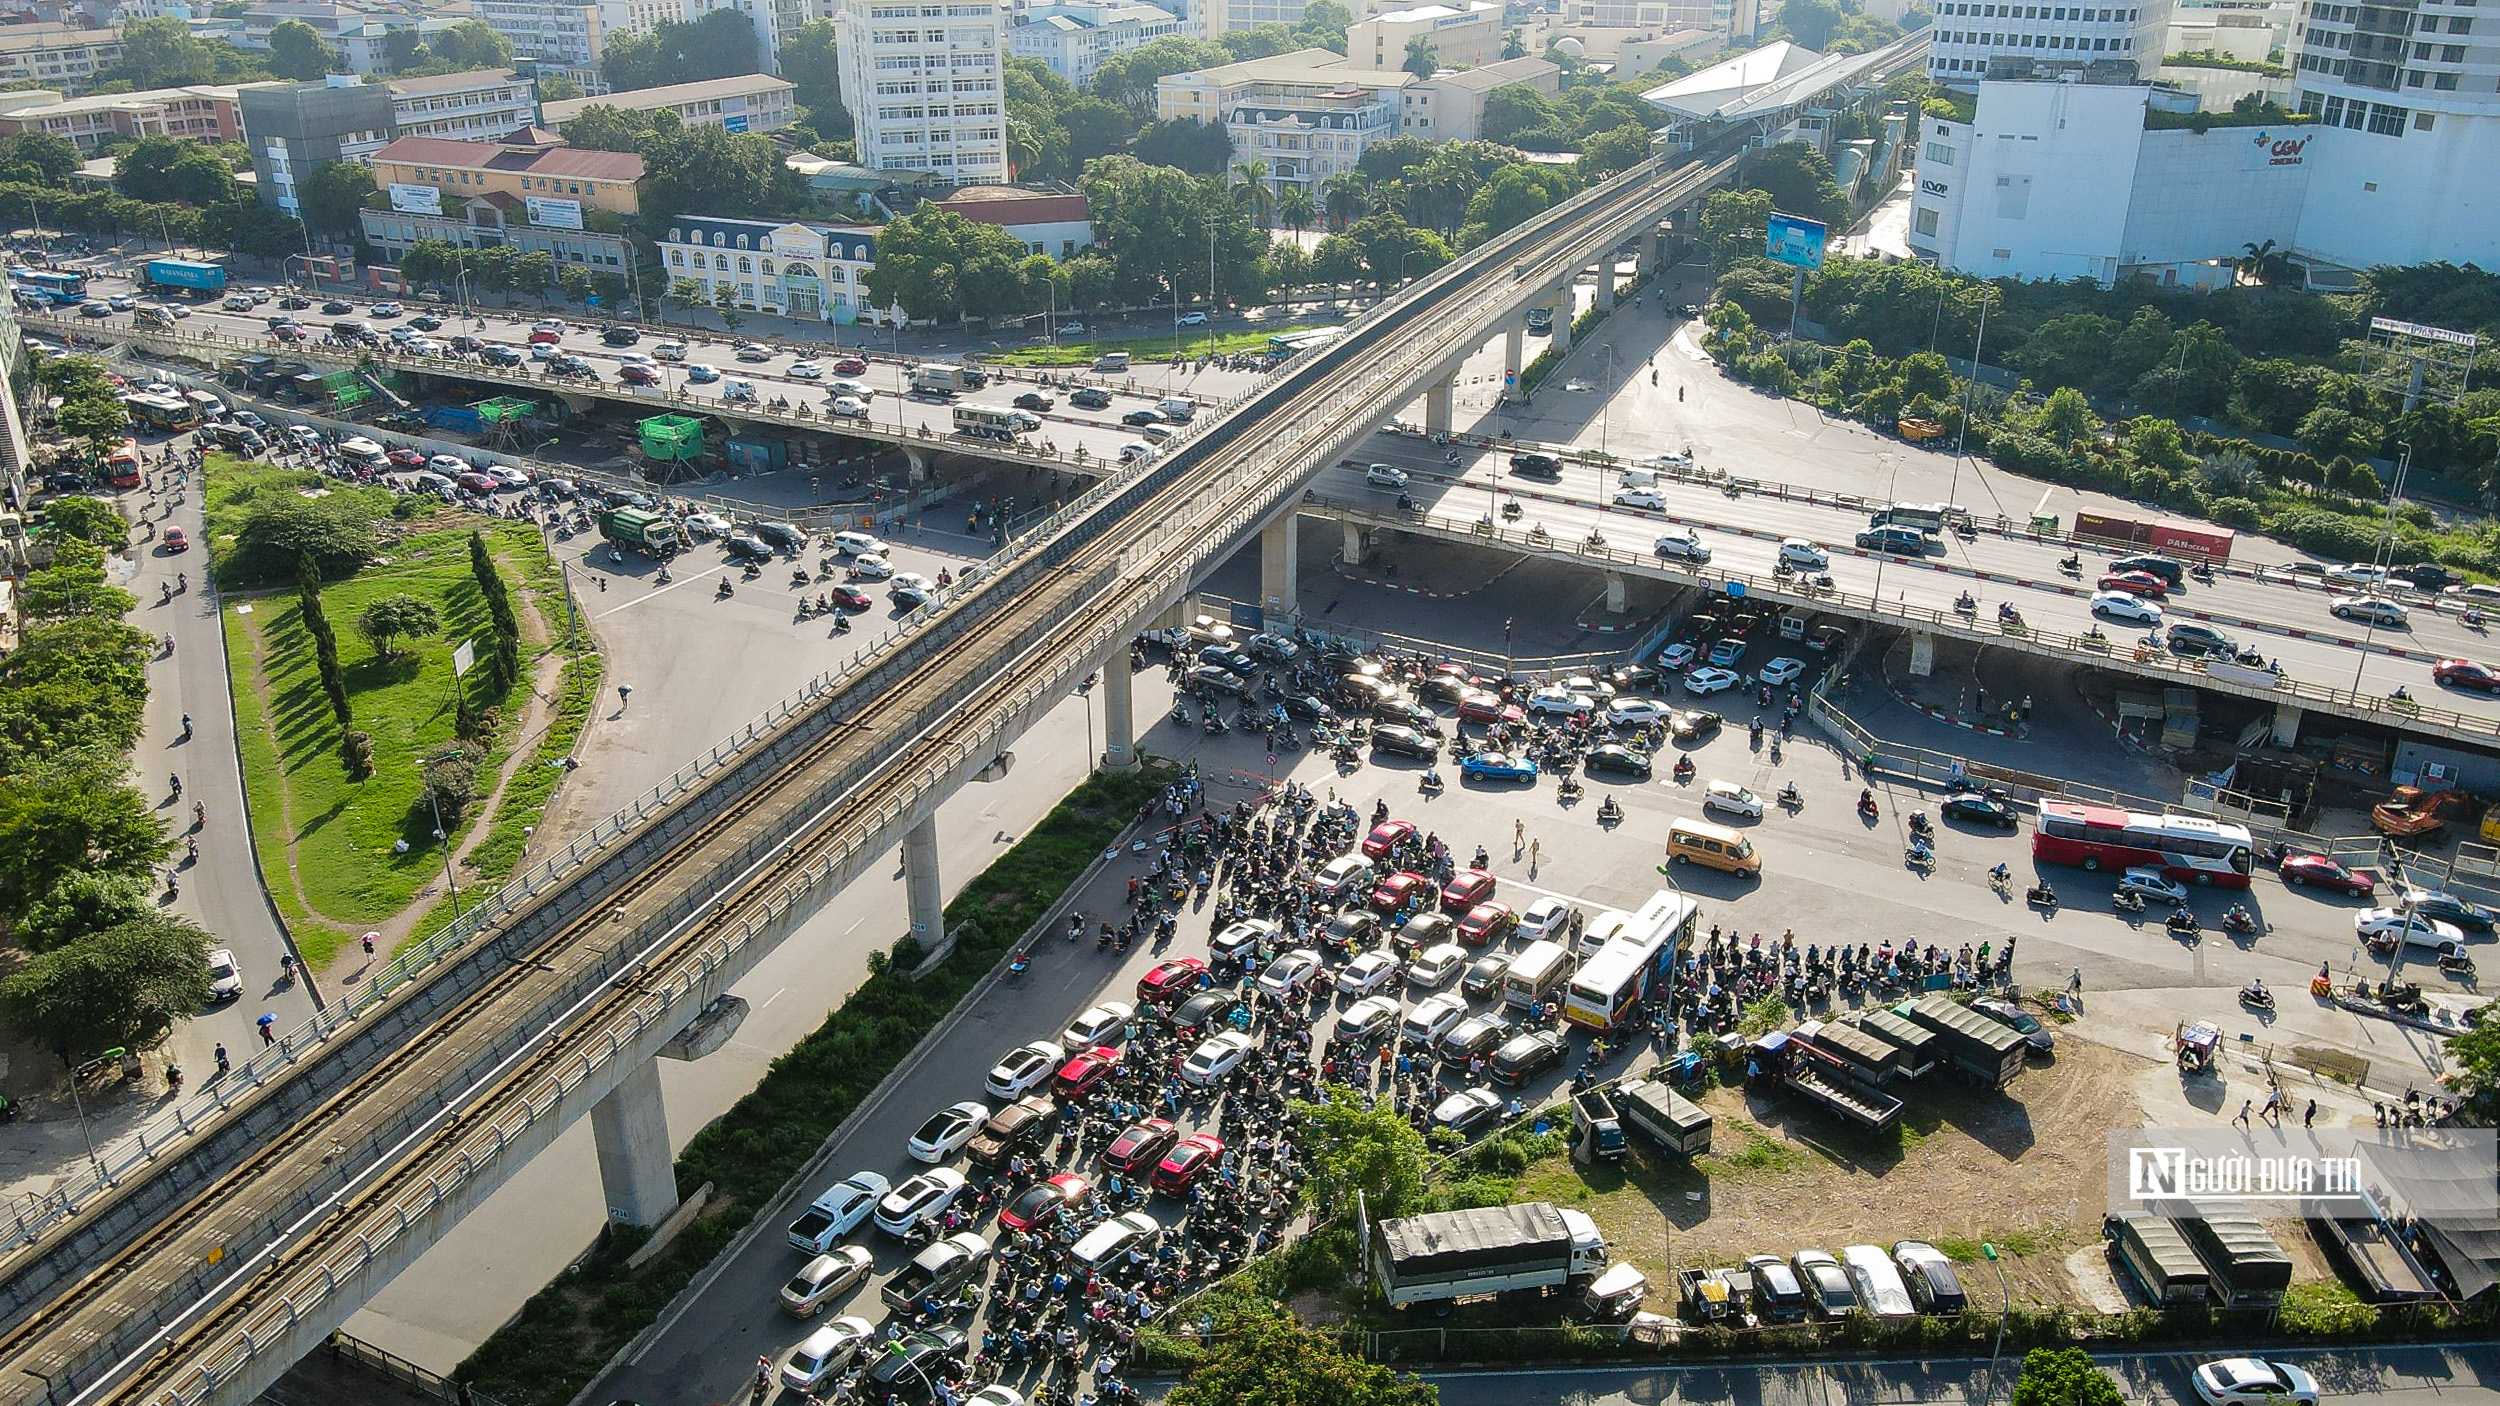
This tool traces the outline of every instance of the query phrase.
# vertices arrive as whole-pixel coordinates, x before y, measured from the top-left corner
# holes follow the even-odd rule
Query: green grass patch
[[[1714,1151],[1711,1155],[1697,1160],[1697,1166],[1712,1175],[1778,1175],[1803,1169],[1808,1154],[1787,1144],[1768,1137],[1748,1123],[1720,1123],[1713,1139],[1723,1145],[1729,1133],[1742,1140],[1743,1145],[1732,1151]]]
[[[1160,362],[1178,355],[1227,355],[1268,350],[1272,336],[1334,324],[1296,323],[1250,331],[1209,332],[1204,328],[1182,329],[1179,338],[1168,332],[1125,337],[1062,342],[1059,346],[1028,346],[1002,352],[984,353],[981,360],[988,364],[1034,367],[1089,366],[1106,352],[1127,350],[1135,363]]]
[[[2369,1332],[2379,1326],[2380,1310],[2362,1302],[2354,1292],[2337,1281],[2306,1281],[2293,1284],[2286,1292],[2279,1315],[2285,1331],[2306,1335],[2345,1335]]]
[[[819,1028],[776,1062],[757,1087],[692,1140],[675,1165],[681,1194],[711,1182],[715,1200],[666,1251],[635,1272],[624,1269],[625,1257],[646,1238],[642,1231],[607,1230],[589,1254],[538,1295],[461,1366],[457,1375],[512,1406],[560,1406],[582,1390],[620,1347],[656,1319],[666,1306],[771,1200],[863,1099],[972,988],[1159,791],[1164,778],[1150,768],[1122,775],[1098,774],[1083,783],[947,905],[948,926],[960,936],[955,953],[918,984],[904,978],[901,961],[871,961],[871,976]],[[1322,1249],[1280,1271],[1290,1279],[1323,1279],[1340,1272],[1341,1251]]]

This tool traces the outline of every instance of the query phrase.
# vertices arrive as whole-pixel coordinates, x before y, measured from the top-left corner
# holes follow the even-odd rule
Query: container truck
[[[2235,532],[2203,525],[2163,519],[2141,519],[2094,512],[2077,513],[2073,536],[2103,543],[2136,545],[2219,563],[2228,560],[2235,541]]]
[[[954,364],[933,362],[915,365],[912,372],[912,386],[915,391],[949,394],[981,389],[988,383],[985,373],[973,368]]]
[[[1843,1021],[1824,1022],[1808,1021],[1797,1027],[1796,1035],[1820,1051],[1847,1066],[1859,1077],[1879,1086],[1890,1083],[1900,1072],[1901,1052],[1889,1041]]]
[[[1931,995],[1897,1006],[1896,1013],[1937,1035],[1942,1061],[1975,1082],[1995,1089],[2007,1086],[2024,1070],[2028,1061],[2027,1037],[2009,1027],[1944,997]]]
[[[202,298],[222,293],[227,286],[227,270],[218,264],[168,258],[149,261],[143,268],[144,282],[153,289],[175,291]]]
[[[1617,1088],[1615,1100],[1619,1115],[1629,1127],[1640,1131],[1665,1151],[1688,1159],[1709,1153],[1713,1127],[1712,1116],[1661,1082],[1641,1080],[1627,1083]]]
[[[1376,1224],[1371,1240],[1370,1266],[1379,1288],[1392,1308],[1521,1290],[1544,1290],[1585,1284],[1607,1266],[1607,1247],[1593,1220],[1583,1212],[1533,1202],[1385,1219]]]
[[[1929,1072],[1937,1061],[1938,1041],[1932,1032],[1888,1010],[1878,1008],[1862,1012],[1856,1019],[1861,1030],[1892,1045],[1898,1054],[1895,1070],[1895,1077],[1915,1080]]]
[[[681,546],[676,524],[665,516],[639,509],[622,508],[603,512],[599,518],[599,529],[603,538],[614,545],[633,548],[663,557],[671,555]]]

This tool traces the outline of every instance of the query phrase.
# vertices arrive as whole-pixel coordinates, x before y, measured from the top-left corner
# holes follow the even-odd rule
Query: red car
[[[2164,579],[2149,572],[2137,571],[2108,573],[2099,578],[2097,589],[2105,591],[2120,591],[2149,599],[2161,599],[2167,596],[2170,587]]]
[[[1507,703],[1497,694],[1484,690],[1473,690],[1462,695],[1458,707],[1460,721],[1489,725],[1500,723],[1516,724],[1524,722],[1525,714],[1518,706]]]
[[[2432,675],[2435,681],[2444,685],[2489,693],[2500,692],[2500,673],[2489,666],[2470,660],[2450,658],[2437,661],[2432,668]]]
[[[1136,991],[1139,1000],[1151,1004],[1166,1004],[1181,999],[1199,988],[1207,966],[1201,959],[1186,957],[1165,960],[1138,980]]]
[[[852,355],[833,360],[830,365],[832,373],[837,376],[849,377],[863,375],[868,371],[868,363],[863,359]]]
[[[1224,1148],[1220,1139],[1212,1133],[1198,1132],[1181,1139],[1155,1166],[1150,1179],[1154,1190],[1173,1196],[1185,1196],[1200,1174],[1221,1162]]]
[[[1105,1166],[1125,1176],[1136,1177],[1142,1168],[1152,1168],[1174,1144],[1178,1137],[1176,1126],[1170,1121],[1159,1118],[1148,1118],[1129,1125],[1099,1156]]]
[[[619,368],[619,380],[622,384],[644,386],[657,385],[661,383],[661,376],[655,368],[635,363],[627,363]]]
[[[1000,1224],[1007,1229],[1020,1231],[1046,1228],[1072,1207],[1081,1206],[1091,1194],[1090,1184],[1082,1175],[1063,1171],[1029,1187],[1002,1208],[999,1217]]]
[[[427,457],[418,451],[407,448],[395,448],[388,451],[386,457],[388,462],[395,467],[405,469],[423,469],[427,463]]]
[[[2376,881],[2369,876],[2350,869],[2325,855],[2311,854],[2286,855],[2279,868],[2281,880],[2289,887],[2315,886],[2335,890],[2347,895],[2369,898],[2375,894]]]
[[[457,475],[455,481],[459,487],[472,493],[492,494],[498,491],[501,486],[498,480],[482,472],[472,471]]]
[[[833,605],[844,610],[865,610],[873,607],[873,599],[860,589],[846,585],[836,585],[828,594]]]
[[[1445,662],[1432,667],[1429,672],[1430,676],[1452,678],[1469,687],[1483,687],[1483,681],[1464,665],[1453,662]]]
[[[1436,889],[1430,877],[1409,871],[1403,871],[1391,875],[1373,890],[1370,906],[1383,913],[1393,914],[1418,906],[1428,906]]]
[[[1417,834],[1417,827],[1411,822],[1393,819],[1374,827],[1363,841],[1361,849],[1365,858],[1377,861],[1386,858],[1405,841]]]
[[[553,345],[561,343],[562,333],[547,329],[535,329],[528,336],[528,343],[532,345],[545,344]]]
[[[1486,902],[1472,906],[1458,924],[1457,935],[1463,943],[1479,946],[1507,942],[1518,929],[1518,916],[1508,905],[1496,902]]]
[[[1055,1092],[1064,1099],[1077,1100],[1087,1096],[1118,1067],[1121,1058],[1120,1051],[1108,1046],[1096,1046],[1071,1056],[1056,1075],[1054,1083]]]
[[[167,527],[162,536],[163,548],[169,553],[181,553],[187,551],[188,546],[187,535],[181,527]]]
[[[1444,911],[1454,915],[1462,914],[1492,898],[1496,887],[1495,877],[1482,869],[1460,869],[1443,888],[1441,898]]]

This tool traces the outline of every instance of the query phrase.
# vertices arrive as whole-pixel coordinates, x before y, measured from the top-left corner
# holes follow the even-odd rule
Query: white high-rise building
[[[954,185],[1009,181],[1003,84],[1007,15],[1005,0],[931,0],[906,4],[895,0],[842,0],[838,6],[840,82],[843,103],[853,116],[859,164],[873,170],[923,172]]]
[[[1997,0],[1942,0],[1936,5],[1927,75],[1936,82],[1964,88],[1975,86],[1989,71],[1989,60],[2003,55],[2049,65],[2114,60],[2133,61],[2139,74],[2148,78],[2161,63],[2172,7],[2170,0],[2146,0],[2113,6],[2078,6]]]

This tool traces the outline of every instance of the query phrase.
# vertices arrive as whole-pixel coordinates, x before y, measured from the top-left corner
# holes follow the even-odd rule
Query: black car
[[[2218,655],[2227,659],[2237,655],[2236,643],[2212,627],[2192,622],[2180,622],[2170,625],[2166,632],[2167,646],[2172,653],[2184,656]]]
[[[1650,758],[1638,751],[1620,744],[1605,744],[1591,750],[1584,760],[1584,767],[1591,773],[1602,771],[1645,779],[1652,775],[1652,764]]]
[[[2110,573],[2145,572],[2159,577],[2172,589],[2179,589],[2185,582],[2185,568],[2177,560],[2157,554],[2141,554],[2116,558],[2107,564],[2105,570]]]
[[[1124,426],[1134,427],[1159,426],[1164,422],[1157,411],[1140,409],[1128,412],[1121,416],[1119,422]]]
[[[1968,794],[1954,796],[1943,803],[1941,810],[1945,819],[1959,821],[2011,831],[2019,828],[2020,818],[2009,804],[1989,797]]]
[[[1332,707],[1313,695],[1289,691],[1279,697],[1278,701],[1289,717],[1309,721],[1324,719],[1333,719],[1338,715]]]
[[[2416,563],[2394,567],[2391,574],[2409,582],[2418,589],[2425,591],[2440,591],[2461,579],[2449,569],[2436,563]]]
[[[463,334],[455,336],[449,340],[449,345],[453,351],[460,353],[479,353],[487,346],[482,340],[472,336]]]
[[[1645,693],[1654,691],[1662,679],[1660,672],[1651,666],[1633,663],[1614,665],[1606,670],[1599,676],[1606,682],[1614,686],[1618,693]]]
[[[1671,716],[1669,731],[1677,741],[1694,741],[1706,739],[1714,735],[1723,725],[1724,718],[1715,712],[1701,709],[1676,710]]]
[[[1112,396],[1106,391],[1093,387],[1082,387],[1071,393],[1070,398],[1071,405],[1078,408],[1093,409],[1109,408],[1113,402]]]
[[[1512,472],[1516,475],[1556,480],[1560,478],[1562,465],[1555,457],[1539,453],[1519,453],[1513,455],[1510,461]]]
[[[307,309],[313,306],[310,299],[297,295],[290,294],[280,299],[278,305],[282,310],[291,311],[298,311]]]
[[[1515,1036],[1496,1049],[1489,1063],[1488,1073],[1495,1082],[1514,1087],[1524,1084],[1546,1069],[1556,1066],[1565,1058],[1568,1048],[1567,1041],[1558,1031],[1536,1030]]]
[[[1455,707],[1461,700],[1461,695],[1473,686],[1464,679],[1450,674],[1434,674],[1421,679],[1415,686],[1417,693],[1423,697]]]
[[[1172,1019],[1179,1030],[1187,1032],[1205,1031],[1211,1033],[1224,1028],[1241,1005],[1240,998],[1232,992],[1223,990],[1208,990],[1200,993],[1183,1002],[1174,1010]]]
[[[730,558],[761,561],[770,560],[774,554],[772,548],[756,537],[743,533],[734,533],[724,540],[725,551]]]
[[[2446,892],[2417,892],[2411,895],[2411,908],[2415,915],[2453,924],[2472,933],[2491,933],[2495,927],[2495,916],[2491,911]]]
[[[1368,949],[1378,944],[1383,927],[1374,915],[1361,907],[1353,907],[1337,914],[1318,938],[1321,946],[1338,953]]]
[[[610,327],[602,330],[601,337],[602,343],[609,346],[622,347],[637,345],[641,338],[639,331],[626,327]]]
[[[807,540],[807,534],[801,529],[789,523],[768,520],[754,523],[751,530],[755,536],[774,546],[794,549],[803,546]]]
[[[1401,725],[1389,724],[1376,727],[1371,734],[1372,747],[1378,751],[1429,761],[1438,757],[1439,744],[1434,738],[1418,729]]]
[[[506,367],[522,365],[525,359],[522,353],[509,346],[498,344],[488,344],[482,348],[479,354],[482,360],[490,365]]]
[[[322,304],[321,310],[323,314],[334,317],[347,315],[355,311],[354,304],[341,300],[331,300]]]
[[[428,332],[440,330],[444,324],[440,319],[428,314],[410,319],[406,325],[416,330]]]
[[[865,1380],[872,1384],[871,1397],[895,1396],[908,1403],[927,1402],[934,1394],[934,1383],[949,1374],[950,1367],[960,1371],[960,1359],[970,1343],[964,1331],[941,1323],[933,1328],[912,1332],[876,1355]]]
[[[57,493],[73,493],[85,491],[90,486],[85,475],[72,471],[59,470],[46,475],[45,483],[46,490]]]
[[[1438,715],[1414,702],[1403,698],[1383,698],[1372,706],[1371,713],[1375,720],[1399,725],[1435,738],[1441,735],[1441,720]]]
[[[1256,675],[1259,665],[1246,651],[1225,645],[1212,644],[1201,648],[1197,657],[1201,663],[1216,665],[1238,675],[1246,677]]]
[[[544,366],[545,374],[557,377],[598,379],[598,371],[593,364],[582,358],[568,354],[563,354],[549,359]]]
[[[1012,403],[1015,408],[1040,412],[1055,409],[1055,398],[1039,392],[1027,392],[1017,396]]]

